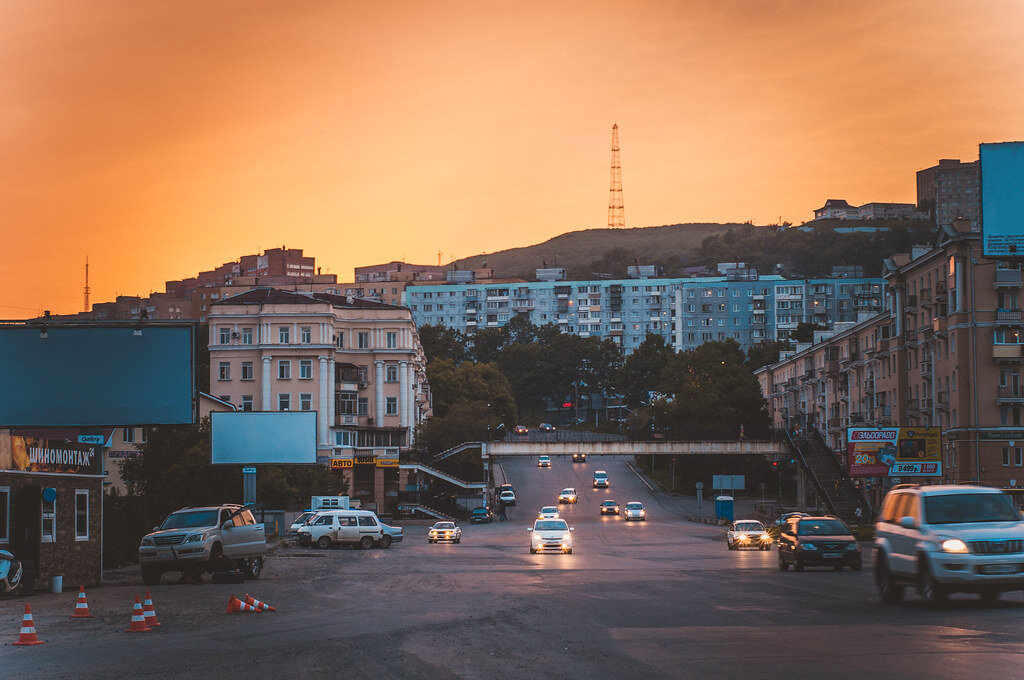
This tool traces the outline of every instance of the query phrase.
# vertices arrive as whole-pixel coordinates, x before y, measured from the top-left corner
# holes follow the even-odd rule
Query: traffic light
[[[775,460],[776,461],[772,461],[772,465],[773,469],[778,470],[779,468],[779,461]]]

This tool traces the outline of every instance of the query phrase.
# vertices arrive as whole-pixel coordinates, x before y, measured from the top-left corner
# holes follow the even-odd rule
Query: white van
[[[374,547],[389,548],[393,539],[385,530],[374,512],[363,510],[331,510],[322,512],[298,529],[298,542],[305,546],[315,545],[323,549],[339,545],[357,545],[363,549]]]

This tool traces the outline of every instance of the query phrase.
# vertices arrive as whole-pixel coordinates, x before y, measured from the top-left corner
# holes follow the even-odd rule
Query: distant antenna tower
[[[611,171],[608,216],[608,227],[625,227],[623,196],[618,128],[617,123],[612,127]]]
[[[90,303],[89,301],[90,289],[88,281],[88,272],[89,268],[88,261],[88,257],[86,257],[85,270],[84,302],[84,312],[90,312]]]

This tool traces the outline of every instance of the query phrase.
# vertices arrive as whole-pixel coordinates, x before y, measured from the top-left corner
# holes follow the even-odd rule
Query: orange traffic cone
[[[80,591],[78,595],[75,610],[69,618],[92,618],[93,616],[90,611],[84,590],[84,585],[80,585]]]
[[[144,615],[146,623],[149,627],[153,628],[161,626],[161,624],[158,620],[156,615],[155,610],[151,597],[150,592],[146,591],[144,603]]]
[[[247,594],[245,596],[245,602],[250,605],[262,611],[276,611],[276,608],[272,606],[262,602],[254,598],[251,595]]]
[[[140,597],[136,594],[130,626],[125,632],[149,632],[154,630],[147,625],[145,616]]]
[[[19,639],[12,644],[19,646],[24,646],[44,644],[44,642],[38,639],[35,631],[33,618],[31,612],[30,605],[26,602],[22,626],[20,632]]]
[[[260,613],[261,610],[247,603],[232,595],[229,601],[226,613],[236,613],[251,612]]]

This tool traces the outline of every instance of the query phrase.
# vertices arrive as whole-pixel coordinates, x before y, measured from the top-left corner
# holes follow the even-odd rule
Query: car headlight
[[[142,546],[154,546],[153,539],[149,537],[143,537],[140,544]]]
[[[858,551],[860,548],[859,544],[855,542],[852,542],[847,545],[845,549],[848,551]]]
[[[771,537],[767,534],[763,534],[760,538],[762,542],[771,542]]]
[[[200,542],[206,539],[206,535],[204,531],[203,533],[193,534],[187,537],[186,542]]]
[[[961,539],[946,539],[941,543],[941,547],[944,552],[959,554],[965,554],[969,552],[967,545]]]
[[[748,540],[748,536],[745,534],[741,534],[738,536],[738,540],[743,541],[744,541]]]
[[[806,544],[801,544],[800,549],[806,551],[815,551],[818,549],[816,545],[812,543],[804,543]]]

